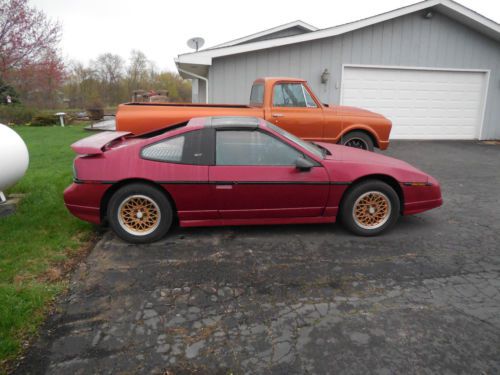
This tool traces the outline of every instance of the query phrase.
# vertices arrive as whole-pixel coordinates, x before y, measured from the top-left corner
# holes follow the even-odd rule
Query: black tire
[[[341,144],[350,147],[363,149],[369,151],[374,151],[374,144],[372,138],[367,134],[361,131],[352,131],[345,135],[341,139]]]
[[[345,227],[350,231],[357,235],[364,236],[375,236],[391,228],[398,220],[400,213],[400,200],[394,189],[389,185],[384,182],[377,180],[366,180],[354,186],[347,191],[340,208],[341,219]],[[363,203],[367,202],[373,202],[373,205]]]
[[[168,198],[161,190],[153,186],[141,183],[132,183],[122,187],[113,194],[109,202],[107,212],[107,217],[111,227],[118,237],[128,242],[135,243],[149,243],[157,241],[166,235],[172,225],[173,217],[173,210]],[[140,213],[140,217],[134,215],[134,212]]]

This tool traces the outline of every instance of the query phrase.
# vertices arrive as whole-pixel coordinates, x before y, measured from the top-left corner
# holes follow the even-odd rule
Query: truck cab
[[[351,107],[323,104],[316,96],[306,81],[302,79],[284,77],[258,78],[252,86],[250,97],[250,106],[263,109],[266,120],[306,140],[345,144],[349,146],[371,150],[375,147],[386,149],[389,143],[388,139],[392,125],[390,121],[381,115],[365,110]]]

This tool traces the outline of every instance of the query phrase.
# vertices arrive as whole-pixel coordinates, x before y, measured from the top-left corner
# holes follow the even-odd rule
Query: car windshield
[[[266,125],[270,128],[286,138],[296,144],[304,148],[315,155],[319,157],[323,158],[326,150],[324,150],[311,142],[305,141],[288,132],[277,126],[271,123],[267,122],[266,121]]]

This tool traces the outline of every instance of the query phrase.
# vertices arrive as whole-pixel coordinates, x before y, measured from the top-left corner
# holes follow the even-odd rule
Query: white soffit
[[[316,27],[311,25],[300,20],[298,20],[286,24],[280,25],[276,27],[269,29],[240,38],[227,42],[205,49],[214,49],[231,46],[243,43],[275,33],[281,31],[297,27],[303,29],[307,32],[311,32],[320,30]]]

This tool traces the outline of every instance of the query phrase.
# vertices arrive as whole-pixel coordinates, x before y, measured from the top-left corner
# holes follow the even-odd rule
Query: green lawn
[[[55,296],[66,287],[67,281],[58,276],[58,270],[84,247],[92,237],[93,227],[89,224],[76,219],[67,212],[63,202],[63,191],[72,181],[72,161],[75,155],[69,146],[75,141],[89,135],[81,126],[59,127],[34,127],[20,126],[14,128],[27,143],[30,155],[30,166],[24,178],[7,192],[25,194],[15,215],[0,219],[0,373],[6,370],[6,362],[16,357],[20,352],[22,342],[35,334]]]

